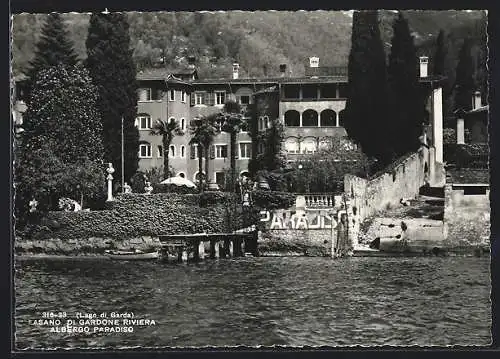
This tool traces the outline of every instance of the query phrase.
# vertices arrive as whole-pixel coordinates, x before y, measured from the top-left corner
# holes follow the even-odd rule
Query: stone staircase
[[[361,224],[360,228],[359,243],[362,245],[371,245],[377,249],[386,250],[402,251],[408,249],[408,245],[414,250],[419,252],[427,248],[439,247],[444,240],[443,229],[444,203],[444,193],[441,188],[423,187],[420,192],[417,198],[413,199],[403,200],[401,204],[393,208],[389,208],[366,220]]]

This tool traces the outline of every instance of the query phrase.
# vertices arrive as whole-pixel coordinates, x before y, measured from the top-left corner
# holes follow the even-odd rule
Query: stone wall
[[[374,178],[370,179],[365,179],[349,174],[344,177],[344,190],[346,194],[350,199],[350,205],[356,208],[360,222],[380,211],[399,206],[401,198],[415,198],[419,193],[419,189],[425,182],[426,178],[425,169],[426,158],[423,148],[402,160],[390,169]]]
[[[259,255],[264,256],[280,255],[287,256],[329,256],[331,252],[332,229],[309,230],[303,229],[286,229],[284,230],[272,230],[260,232],[258,238],[258,251]]]
[[[456,246],[485,243],[489,240],[490,232],[490,211],[489,190],[487,190],[485,195],[464,195],[464,188],[455,188],[450,184],[446,184],[445,189],[444,231],[448,242]]]

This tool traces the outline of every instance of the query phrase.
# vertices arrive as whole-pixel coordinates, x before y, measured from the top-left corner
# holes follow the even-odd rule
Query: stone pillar
[[[339,127],[340,125],[340,110],[337,114],[336,112],[336,127]]]
[[[229,240],[229,255],[230,257],[234,257],[234,245],[233,240]]]
[[[299,112],[299,126],[302,127],[302,112]]]
[[[187,262],[188,256],[187,249],[184,247],[177,247],[178,258],[178,262]]]
[[[429,175],[429,183],[430,183],[432,187],[435,183],[436,164],[435,157],[435,148],[432,148],[432,146],[429,150],[429,161],[428,165]]]
[[[245,257],[246,247],[246,239],[242,239],[241,242],[241,256]]]
[[[465,144],[465,136],[464,129],[465,131],[464,119],[462,118],[458,118],[457,121],[456,130],[457,140],[457,144]]]
[[[205,245],[204,241],[200,241],[198,247],[198,259],[203,260],[204,260],[205,256]]]
[[[432,95],[433,111],[432,115],[433,141],[433,145],[435,148],[435,161],[438,163],[443,163],[443,115],[442,92],[442,88],[438,87],[432,91]]]
[[[301,85],[299,88],[299,99],[302,100],[303,98],[303,93]]]
[[[210,257],[214,259],[218,259],[219,257],[219,245],[218,241],[214,240],[211,240],[210,243]]]

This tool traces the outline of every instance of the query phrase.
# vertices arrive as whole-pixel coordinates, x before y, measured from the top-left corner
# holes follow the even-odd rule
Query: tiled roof
[[[259,91],[258,91],[253,94],[254,96],[257,95],[267,93],[273,93],[278,91],[278,89],[276,85],[274,86],[268,87]]]
[[[488,112],[489,110],[489,105],[485,105],[487,106],[483,106],[472,110],[466,113],[469,114],[473,114],[477,113]]]
[[[196,69],[184,68],[150,68],[152,69],[147,69],[137,72],[137,80],[161,80],[166,78],[172,74],[175,76],[181,76],[192,75],[196,73]]]
[[[472,157],[483,156],[488,156],[489,154],[489,146],[488,144],[478,143],[471,143],[467,144],[463,144],[457,145],[457,150],[466,154]]]
[[[347,77],[347,67],[343,67],[335,66],[329,67],[325,66],[321,67],[309,67],[309,66],[305,68],[305,75],[308,76],[316,76],[320,77],[329,76],[334,76]]]
[[[463,168],[461,169],[457,169],[447,170],[447,182],[454,184],[489,184],[489,169],[475,169]]]
[[[347,76],[330,76],[328,77],[315,78],[309,77],[289,77],[267,78],[247,78],[231,79],[227,78],[209,79],[201,79],[193,81],[193,85],[200,84],[224,84],[228,83],[233,84],[269,84],[271,85],[281,83],[299,84],[302,83],[347,83]]]
[[[188,86],[191,86],[191,83],[189,82],[184,81],[176,77],[171,74],[169,74],[165,80],[166,80],[168,84],[180,84]]]

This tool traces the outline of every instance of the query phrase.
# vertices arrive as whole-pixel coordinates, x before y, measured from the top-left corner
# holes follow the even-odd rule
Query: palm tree
[[[214,114],[206,117],[196,118],[191,126],[191,131],[192,137],[189,144],[197,144],[199,149],[198,154],[198,171],[200,178],[200,191],[204,190],[203,189],[202,167],[202,154],[205,153],[205,172],[206,180],[208,180],[209,166],[209,148],[218,132],[216,127],[214,125],[218,114]]]
[[[235,191],[236,169],[236,141],[237,135],[246,120],[246,116],[242,113],[241,108],[239,104],[233,100],[230,100],[225,103],[223,110],[218,116],[218,120],[222,122],[222,130],[230,134],[230,171],[231,175],[229,187],[231,191]]]
[[[153,135],[158,135],[162,136],[163,153],[164,163],[164,178],[166,179],[170,177],[169,160],[169,151],[172,141],[175,136],[181,136],[184,134],[180,128],[178,123],[174,118],[169,121],[158,119],[154,125],[150,133]]]

